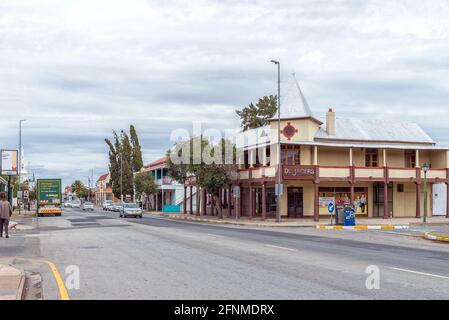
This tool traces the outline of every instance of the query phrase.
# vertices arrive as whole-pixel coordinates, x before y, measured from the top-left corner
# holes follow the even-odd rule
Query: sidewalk
[[[25,273],[20,270],[8,265],[0,265],[0,300],[21,300],[23,293],[25,281]]]
[[[222,224],[239,225],[259,227],[315,227],[318,225],[330,225],[330,218],[320,218],[319,222],[314,221],[312,218],[291,219],[284,218],[281,223],[277,223],[274,219],[271,218],[264,221],[260,218],[256,218],[250,219],[246,217],[243,217],[238,220],[234,218],[226,218],[220,219],[215,216],[201,216],[179,213],[145,212],[145,214],[156,216],[161,216],[173,219],[185,220],[209,223]],[[423,219],[411,218],[393,218],[389,219],[377,218],[356,218],[356,224],[359,226],[406,226],[421,225]],[[449,219],[442,217],[429,217],[427,220],[427,225],[449,225]]]

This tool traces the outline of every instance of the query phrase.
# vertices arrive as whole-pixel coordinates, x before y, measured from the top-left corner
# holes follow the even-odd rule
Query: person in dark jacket
[[[6,239],[7,238],[9,238],[9,221],[12,214],[12,209],[11,205],[6,199],[6,194],[4,193],[0,193],[0,237],[3,237],[3,230],[5,230]]]

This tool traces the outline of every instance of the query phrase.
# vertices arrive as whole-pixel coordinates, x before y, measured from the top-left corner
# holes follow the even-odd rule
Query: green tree
[[[188,176],[196,176],[197,185],[203,188],[207,193],[211,194],[214,200],[214,205],[213,212],[217,211],[219,216],[222,217],[222,207],[219,198],[219,191],[223,188],[229,185],[231,179],[231,175],[236,169],[235,161],[236,155],[236,150],[234,145],[230,141],[222,140],[218,145],[212,146],[206,139],[202,138],[193,138],[188,141],[178,142],[173,149],[167,152],[168,159],[167,164],[169,176],[180,183],[184,183]],[[194,144],[202,149],[196,153],[201,155],[200,159],[195,159]],[[202,157],[209,152],[209,156],[217,161],[210,162]],[[173,159],[179,159],[182,157],[185,162],[173,161]],[[230,157],[226,158],[228,149],[232,151]],[[188,153],[183,155],[182,152]],[[200,139],[201,143],[196,139]]]
[[[120,158],[121,152],[121,142],[119,137],[115,131],[113,131],[114,143],[112,143],[109,139],[105,139],[106,144],[109,146],[109,170],[111,179],[112,189],[113,194],[116,198],[120,198],[121,184],[120,178],[121,156]]]
[[[143,163],[141,147],[140,145],[138,136],[136,131],[134,125],[130,125],[130,137],[132,148],[132,167],[134,172],[138,172],[142,169],[144,165]]]
[[[277,111],[277,97],[272,95],[269,96],[265,96],[259,99],[255,106],[253,103],[251,103],[245,107],[240,110],[237,110],[236,113],[241,119],[241,127],[245,130],[257,128],[268,124],[268,119],[273,118]]]
[[[137,195],[142,197],[144,198],[143,203],[145,206],[148,202],[148,196],[157,192],[157,188],[156,184],[152,175],[147,172],[140,172],[135,175],[134,179],[135,187]]]
[[[78,198],[82,199],[86,199],[88,195],[88,189],[80,180],[76,180],[72,183],[71,188],[72,186],[72,192],[74,192]]]
[[[122,189],[124,196],[130,195],[132,198],[134,194],[134,177],[132,163],[132,147],[130,143],[130,140],[127,134],[122,130],[121,141],[122,146],[121,151],[121,167],[122,175],[121,179],[123,184]]]

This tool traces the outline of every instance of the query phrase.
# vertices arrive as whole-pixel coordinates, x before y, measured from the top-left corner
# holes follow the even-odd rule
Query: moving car
[[[120,211],[120,217],[122,217],[126,218],[129,216],[135,217],[138,218],[142,218],[142,210],[137,203],[124,203]]]
[[[71,208],[81,208],[81,202],[79,201],[73,201],[71,204]]]
[[[106,211],[113,211],[114,207],[114,203],[110,202],[112,203],[107,204],[106,209]]]
[[[68,201],[64,203],[64,207],[71,207],[72,204],[71,201]]]
[[[94,207],[93,203],[89,202],[85,202],[82,206],[83,211],[88,211],[86,210],[94,211]]]
[[[107,200],[105,201],[104,201],[102,206],[104,211],[108,210],[109,205],[113,203],[112,202],[111,200]]]

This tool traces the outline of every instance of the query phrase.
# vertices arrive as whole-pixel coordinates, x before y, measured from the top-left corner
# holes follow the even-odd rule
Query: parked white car
[[[68,201],[64,203],[64,207],[71,207],[72,206],[72,202]]]
[[[107,200],[105,201],[104,201],[102,206],[104,211],[108,210],[109,206],[113,203],[112,202],[111,200]]]
[[[81,208],[81,202],[79,201],[73,201],[71,204],[71,208]]]
[[[93,203],[89,202],[85,202],[82,206],[83,211],[94,211],[94,207]]]

